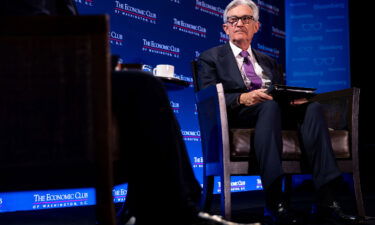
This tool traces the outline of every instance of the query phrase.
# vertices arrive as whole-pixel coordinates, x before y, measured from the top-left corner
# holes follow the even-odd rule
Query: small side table
[[[176,78],[168,77],[163,77],[155,76],[159,79],[164,83],[167,84],[171,84],[178,85],[183,87],[187,87],[189,86],[189,82],[187,81]]]

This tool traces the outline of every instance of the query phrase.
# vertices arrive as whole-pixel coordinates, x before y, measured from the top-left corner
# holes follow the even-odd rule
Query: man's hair
[[[259,9],[258,7],[253,1],[249,0],[232,0],[227,6],[224,11],[223,18],[224,23],[228,22],[227,21],[227,15],[228,11],[235,7],[239,6],[240,5],[245,5],[249,6],[252,10],[253,11],[253,15],[252,15],[257,22],[259,19]]]

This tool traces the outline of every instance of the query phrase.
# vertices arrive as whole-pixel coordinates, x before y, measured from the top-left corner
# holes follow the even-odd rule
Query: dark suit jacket
[[[222,83],[225,91],[226,103],[229,108],[234,108],[239,106],[237,99],[241,93],[248,92],[242,77],[235,58],[228,42],[227,43],[210,49],[200,54],[198,61],[198,90],[218,83]],[[254,56],[261,67],[262,67],[264,75],[268,77],[271,80],[272,84],[283,84],[282,75],[275,60],[264,54],[253,49]]]

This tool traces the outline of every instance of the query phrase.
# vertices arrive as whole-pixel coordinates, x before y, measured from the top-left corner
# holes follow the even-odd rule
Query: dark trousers
[[[254,146],[256,155],[260,168],[262,182],[265,190],[277,179],[284,175],[281,162],[282,144],[281,129],[298,129],[300,137],[301,148],[312,171],[313,180],[316,188],[318,189],[327,183],[341,175],[336,163],[332,148],[327,125],[323,116],[323,112],[320,104],[315,102],[305,104],[297,106],[281,105],[274,101],[268,101],[248,107],[242,107],[230,111],[229,116],[229,120],[232,126],[242,126],[255,127]]]
[[[131,212],[136,216],[137,224],[152,224],[159,220],[164,224],[181,224],[188,221],[196,212],[196,204],[200,197],[201,190],[193,172],[179,125],[171,108],[169,99],[162,83],[150,74],[136,71],[113,73],[112,90],[113,110],[119,129],[119,148],[118,157],[120,165],[116,172],[121,176],[125,172],[129,184],[127,199]]]

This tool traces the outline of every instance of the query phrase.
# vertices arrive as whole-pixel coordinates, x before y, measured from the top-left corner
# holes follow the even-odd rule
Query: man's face
[[[226,33],[234,44],[240,44],[250,45],[252,39],[254,34],[259,30],[260,23],[258,21],[250,20],[248,24],[243,23],[242,19],[237,22],[232,24],[229,23],[223,24],[223,28]],[[233,8],[228,11],[227,16],[228,18],[233,17],[238,17],[240,18],[244,16],[253,16],[253,12],[251,8],[249,6],[245,5],[240,5]]]

